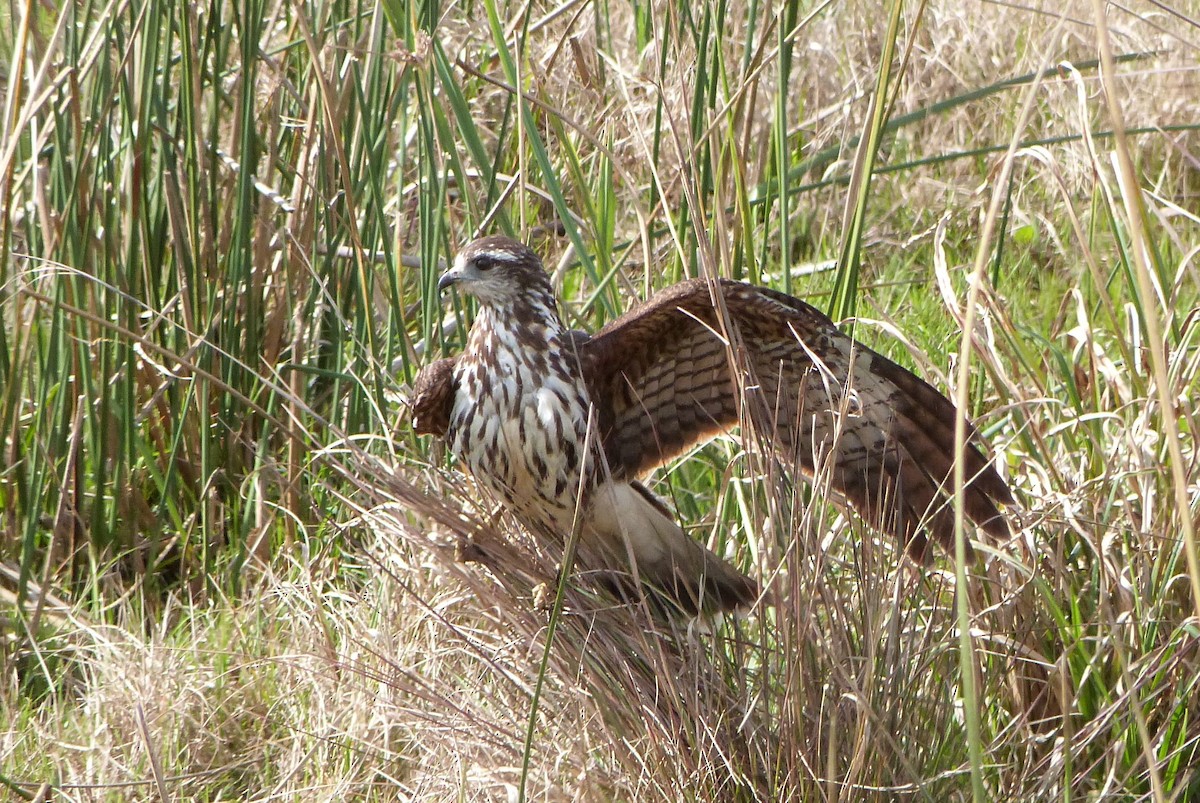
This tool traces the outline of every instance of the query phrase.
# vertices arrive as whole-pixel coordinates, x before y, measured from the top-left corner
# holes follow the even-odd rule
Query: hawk
[[[954,518],[950,502],[955,453],[955,407],[942,394],[907,370],[842,333],[828,317],[801,300],[774,290],[729,280],[691,279],[663,290],[592,335],[567,329],[559,316],[549,277],[537,255],[529,247],[500,235],[467,244],[438,283],[439,293],[453,286],[477,299],[479,308],[462,354],[427,365],[416,378],[411,403],[415,432],[444,437],[457,461],[528,529],[563,538],[578,528],[581,554],[628,573],[671,597],[688,613],[727,611],[751,605],[758,593],[757,583],[687,535],[674,520],[668,508],[638,480],[695,445],[739,424],[763,439],[781,458],[808,475],[819,474],[872,524],[898,538],[915,558],[925,559],[930,535],[946,549],[954,544]],[[984,533],[1003,538],[1010,530],[997,505],[1013,503],[1009,488],[975,445],[968,443],[960,455],[965,467],[964,512]]]

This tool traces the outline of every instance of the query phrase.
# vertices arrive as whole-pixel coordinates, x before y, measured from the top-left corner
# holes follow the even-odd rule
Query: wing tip
[[[414,381],[409,403],[413,431],[419,435],[429,435],[444,436],[449,429],[450,417],[450,406],[453,400],[454,390],[453,372],[455,365],[455,358],[443,358],[427,365],[419,371]]]

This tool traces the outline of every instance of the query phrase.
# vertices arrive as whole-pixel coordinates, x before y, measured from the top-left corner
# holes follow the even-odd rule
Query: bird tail
[[[749,607],[758,596],[758,584],[727,562],[688,536],[672,518],[662,502],[640,483],[613,481],[598,488],[592,498],[589,525],[583,533],[584,549],[599,551],[602,562],[611,567],[633,565],[635,576],[669,596],[690,614],[730,611]]]

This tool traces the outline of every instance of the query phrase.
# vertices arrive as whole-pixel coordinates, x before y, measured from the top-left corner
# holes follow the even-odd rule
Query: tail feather
[[[610,566],[627,566],[632,562],[635,576],[664,592],[690,613],[712,613],[748,608],[758,596],[758,585],[727,562],[688,536],[672,518],[661,502],[640,483],[615,481],[598,488],[593,497],[588,524],[584,531],[585,547],[599,551],[601,560]]]

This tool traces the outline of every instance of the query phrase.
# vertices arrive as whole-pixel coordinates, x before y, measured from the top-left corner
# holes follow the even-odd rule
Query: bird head
[[[534,296],[552,299],[550,282],[539,257],[526,245],[505,236],[490,236],[473,241],[459,252],[450,270],[440,277],[438,287],[440,292],[454,285],[461,291],[473,296],[486,306],[503,307]]]

